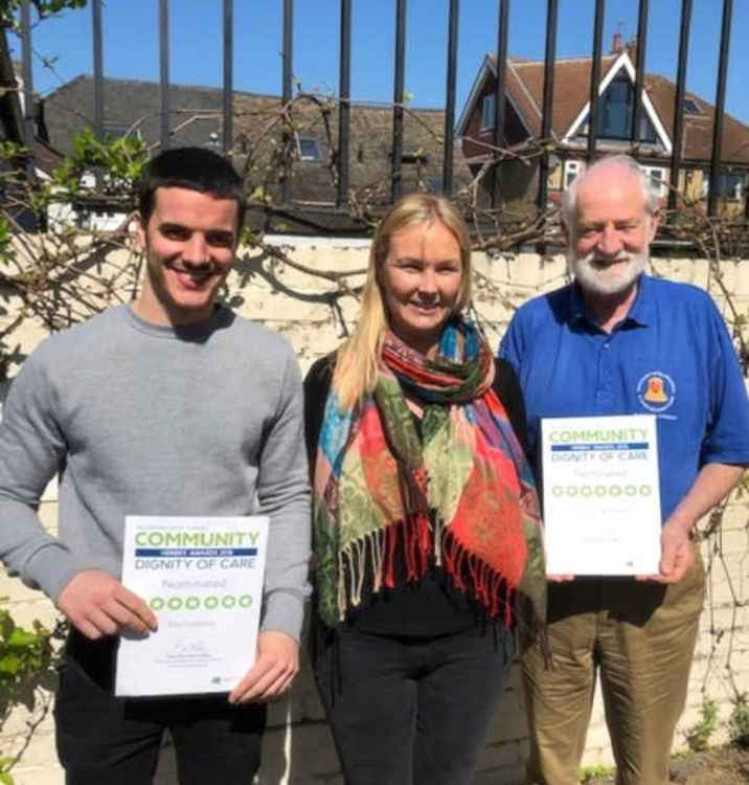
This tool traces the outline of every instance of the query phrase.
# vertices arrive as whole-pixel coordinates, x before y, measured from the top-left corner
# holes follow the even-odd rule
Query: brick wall
[[[748,504],[740,498],[729,505],[722,532],[722,555],[703,553],[709,570],[709,607],[703,615],[703,627],[692,672],[689,702],[676,739],[677,746],[684,745],[684,730],[697,720],[704,693],[719,701],[722,719],[730,713],[731,677],[738,688],[749,691],[749,609],[735,607],[734,598],[747,600]],[[318,357],[334,349],[353,323],[358,309],[352,296],[343,297],[338,311],[328,303],[335,284],[270,261],[257,251],[243,255],[230,282],[230,300],[238,311],[287,336],[295,348],[304,371]],[[337,759],[307,667],[289,698],[272,707],[261,783],[341,783]],[[476,254],[475,307],[494,346],[516,307],[530,297],[565,283],[565,264],[561,257],[543,259],[533,253],[490,258]],[[508,785],[521,782],[524,757],[527,753],[527,734],[517,669],[513,669],[502,702],[498,708],[476,782]],[[37,729],[14,775],[19,785],[61,785],[64,778],[55,758],[52,721],[49,714]],[[359,242],[296,241],[288,250],[295,260],[314,269],[356,271],[366,267],[367,247]],[[50,623],[55,613],[48,601],[5,576],[0,579],[0,596],[8,596],[14,616],[29,623],[34,617]],[[706,261],[656,260],[654,273],[709,289],[724,311],[727,305],[716,293]],[[749,264],[727,262],[722,265],[723,282],[741,313],[749,312]],[[596,701],[584,763],[611,763],[611,756],[600,701]],[[23,738],[29,711],[19,709],[4,728],[2,754],[12,750]],[[43,328],[28,322],[20,333],[13,334],[24,352],[30,352],[44,335]],[[175,783],[173,758],[167,743],[156,780],[161,785]],[[51,488],[41,509],[45,522],[54,530],[55,490]],[[0,318],[0,330],[13,313],[12,303]],[[361,274],[350,279],[351,286],[364,281]]]

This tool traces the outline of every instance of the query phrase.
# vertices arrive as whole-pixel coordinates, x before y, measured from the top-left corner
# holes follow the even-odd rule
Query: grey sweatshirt
[[[77,327],[49,338],[26,360],[9,393],[0,427],[0,556],[10,570],[54,599],[78,570],[96,567],[120,578],[125,515],[228,516],[266,513],[271,519],[262,627],[299,637],[308,581],[310,530],[308,477],[303,435],[302,394],[299,370],[292,350],[283,338],[220,307],[208,322],[177,330],[147,324],[125,306],[110,310]],[[46,533],[36,513],[45,484],[60,471],[59,537]]]

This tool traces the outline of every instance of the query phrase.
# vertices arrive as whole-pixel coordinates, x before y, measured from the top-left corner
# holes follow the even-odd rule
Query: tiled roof
[[[315,103],[323,104],[330,129],[333,149],[337,148],[338,105],[322,96],[295,101],[292,108],[293,124],[299,136],[316,138],[321,159],[316,162],[296,161],[292,176],[293,198],[326,203],[335,199],[335,191],[330,172],[330,154],[323,115]],[[393,110],[389,107],[353,104],[350,113],[350,178],[352,189],[378,183],[387,191],[391,164]],[[254,185],[263,183],[263,171],[272,160],[273,151],[281,142],[283,128],[278,118],[281,101],[280,97],[235,91],[233,96],[235,159],[240,166],[245,162],[247,152],[252,151],[255,169],[250,179]],[[171,126],[175,145],[220,145],[222,137],[222,91],[217,88],[170,85]],[[160,96],[158,83],[106,78],[104,88],[105,128],[137,128],[148,145],[158,145],[160,133]],[[442,174],[444,115],[442,110],[417,109],[406,112],[404,123],[404,155],[419,153],[423,166],[403,162],[404,190],[412,190],[417,185],[417,171],[423,179],[436,181]],[[93,113],[93,79],[89,76],[80,76],[47,96],[45,110],[51,143],[65,153],[71,149],[73,136],[91,124]],[[459,182],[469,178],[460,150],[455,151],[454,177]],[[275,175],[270,186],[278,186]]]
[[[561,139],[588,100],[591,68],[591,58],[557,59],[554,69],[554,99],[552,111],[552,132]],[[523,118],[533,131],[534,135],[539,136],[541,131],[541,109],[543,100],[544,62],[520,61],[509,60],[508,65],[508,90],[523,114]],[[604,79],[617,57],[602,57],[601,70],[601,79]]]
[[[63,160],[62,154],[43,141],[35,138],[32,147],[32,151],[36,167],[42,171],[48,173],[52,171],[61,165]]]
[[[589,100],[592,59],[586,58],[557,59],[554,68],[554,98],[552,114],[552,132],[560,141]],[[507,91],[533,136],[540,136],[544,77],[544,61],[530,61],[511,58],[508,60]],[[703,113],[696,115],[685,113],[683,120],[683,159],[690,161],[709,161],[712,153],[712,139],[715,108],[700,96],[686,91],[685,98],[695,101]],[[645,87],[659,119],[669,136],[672,132],[674,108],[676,99],[676,85],[665,77],[653,74],[645,74]],[[725,163],[749,163],[749,127],[725,113],[721,147],[721,160]],[[604,55],[601,60],[601,79],[603,80],[622,53]]]

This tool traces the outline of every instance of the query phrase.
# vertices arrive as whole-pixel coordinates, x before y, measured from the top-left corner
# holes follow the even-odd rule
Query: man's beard
[[[569,248],[567,254],[568,265],[576,280],[584,291],[603,296],[608,296],[620,294],[630,289],[638,277],[644,270],[649,260],[649,254],[647,250],[641,254],[622,252],[613,259],[608,259],[604,262],[596,261],[596,253],[592,252],[583,257],[578,257],[573,248]]]

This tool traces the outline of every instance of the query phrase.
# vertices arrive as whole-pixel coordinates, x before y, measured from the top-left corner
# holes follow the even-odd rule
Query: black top
[[[454,633],[474,626],[481,614],[477,606],[463,593],[453,588],[447,575],[442,568],[433,565],[419,582],[394,589],[384,589],[373,596],[367,604],[351,612],[346,622],[358,630],[372,633],[408,636],[428,636]],[[332,377],[335,355],[330,355],[315,362],[304,380],[306,441],[312,476],[317,452],[317,445]],[[496,372],[493,387],[503,405],[516,435],[524,449],[526,444],[526,429],[525,410],[519,381],[513,367],[506,361],[499,359],[496,363]],[[420,420],[414,415],[417,427],[420,433]]]

